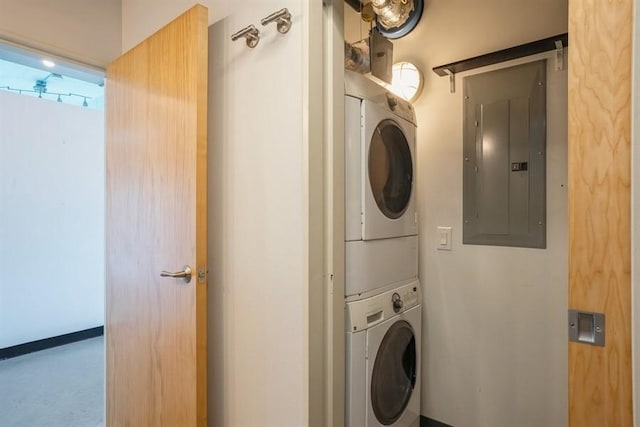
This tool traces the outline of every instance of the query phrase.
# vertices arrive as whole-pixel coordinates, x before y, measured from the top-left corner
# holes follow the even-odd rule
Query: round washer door
[[[372,136],[368,156],[368,176],[374,198],[379,209],[385,216],[391,219],[397,219],[404,213],[410,202],[413,180],[413,170],[411,150],[403,131],[397,123],[389,119],[385,119],[378,124]]]
[[[391,425],[400,418],[408,404],[415,386],[417,371],[417,363],[416,342],[413,329],[407,321],[399,320],[392,325],[386,333],[377,352],[371,379],[371,402],[374,413],[379,422],[384,425]]]

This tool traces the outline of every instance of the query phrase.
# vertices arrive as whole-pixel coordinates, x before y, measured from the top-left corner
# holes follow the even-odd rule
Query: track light
[[[53,102],[62,103],[78,107],[85,107],[101,109],[103,107],[102,102],[103,90],[92,85],[100,86],[95,82],[78,80],[72,77],[68,78],[59,73],[57,69],[44,70],[44,67],[57,66],[48,57],[40,57],[36,67],[30,67],[10,62],[0,58],[0,66],[3,70],[3,78],[7,78],[4,68],[6,64],[10,71],[9,76],[17,82],[16,86],[9,86],[0,81],[0,91],[7,91]],[[30,75],[36,75],[35,79],[31,81]],[[103,86],[104,79],[100,79]],[[72,90],[79,91],[73,94]]]
[[[75,97],[79,98],[83,98],[82,107],[89,107],[87,100],[93,98],[80,94],[72,93],[68,93],[50,92],[44,87],[40,86],[36,86],[32,89],[27,89],[17,88],[9,86],[0,86],[0,90],[4,90],[12,92],[16,92],[19,94],[33,94],[33,96],[36,96],[41,99],[48,99],[52,100],[55,96],[57,102],[63,102],[62,97],[70,98],[72,99]],[[72,102],[70,103],[74,105],[79,105]]]

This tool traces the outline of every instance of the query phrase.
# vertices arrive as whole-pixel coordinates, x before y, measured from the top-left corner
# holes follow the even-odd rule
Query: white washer
[[[417,219],[415,196],[415,155],[416,123],[414,110],[410,103],[398,97],[360,74],[345,71],[345,216],[346,296],[357,295],[365,297],[374,291],[397,285],[403,281],[417,277],[418,252]]]
[[[372,297],[348,303],[346,307],[346,398],[345,427],[418,427],[420,415],[420,379],[421,311],[419,282],[416,280],[399,287]]]

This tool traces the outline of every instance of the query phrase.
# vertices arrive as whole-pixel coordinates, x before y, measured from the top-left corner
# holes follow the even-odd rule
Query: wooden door
[[[608,1],[578,0],[569,2],[569,189],[570,243],[569,266],[569,308],[605,314],[605,347],[600,347],[579,343],[569,343],[569,425],[577,427],[624,427],[633,425],[631,351],[631,291],[630,208],[631,92],[632,0]]]
[[[207,8],[195,6],[109,65],[107,70],[106,121],[107,192],[106,201],[106,426],[206,426],[206,278],[200,278],[198,272],[206,270],[206,134],[207,64]],[[189,284],[179,278],[160,277],[161,270],[180,271],[186,264],[192,268],[193,276]]]

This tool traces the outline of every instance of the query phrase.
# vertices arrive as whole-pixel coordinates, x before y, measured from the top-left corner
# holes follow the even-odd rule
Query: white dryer
[[[366,297],[373,291],[396,285],[402,281],[417,277],[417,258],[418,254],[415,171],[416,120],[413,106],[360,74],[345,71],[345,214],[346,296],[357,295]]]
[[[372,297],[348,303],[346,307],[346,394],[345,427],[418,427],[420,415],[420,366],[421,320],[420,289],[418,281],[411,281],[399,287]]]

